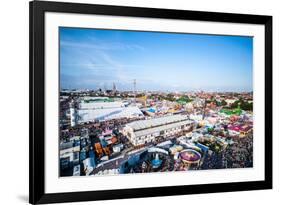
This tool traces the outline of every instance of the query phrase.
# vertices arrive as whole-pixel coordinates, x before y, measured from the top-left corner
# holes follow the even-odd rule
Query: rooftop
[[[125,118],[140,117],[144,115],[138,107],[118,107],[116,108],[96,109],[80,109],[77,111],[78,117],[78,123],[80,123],[97,120],[106,120],[122,118]]]
[[[154,127],[150,128],[143,129],[141,130],[135,131],[135,135],[139,137],[142,136],[144,136],[155,133],[165,130],[173,129],[174,128],[189,124],[190,124],[194,121],[188,120],[182,120],[184,121],[175,122]]]
[[[135,121],[127,124],[127,126],[129,126],[135,131],[139,131],[150,128],[161,126],[173,123],[184,121],[188,120],[187,116],[181,115],[168,115],[170,116],[159,117],[151,119]]]
[[[180,154],[180,156],[183,161],[192,163],[193,162],[198,162],[196,161],[200,160],[201,156],[202,155],[198,152],[194,150],[190,149],[185,149],[187,150],[183,150]]]

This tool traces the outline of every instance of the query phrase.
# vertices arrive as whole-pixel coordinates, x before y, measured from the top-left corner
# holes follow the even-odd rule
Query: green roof
[[[193,101],[186,97],[181,97],[175,101],[180,104],[185,104],[191,101]]]
[[[113,102],[114,100],[110,98],[104,98],[106,99],[99,98],[101,99],[94,99],[84,100],[85,103],[102,102]]]
[[[223,113],[227,114],[228,115],[241,115],[242,111],[240,108],[235,108],[237,109],[221,109],[220,112]]]

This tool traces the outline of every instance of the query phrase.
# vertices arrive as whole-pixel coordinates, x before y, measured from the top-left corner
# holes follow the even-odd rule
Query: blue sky
[[[67,28],[62,27],[59,31],[60,33],[60,80],[61,88],[68,89],[93,89],[102,88],[111,89],[114,82],[119,90],[133,90],[133,80],[136,79],[137,85],[137,90],[188,91],[197,90],[212,91],[252,91],[253,51],[253,37],[189,34],[132,31]]]

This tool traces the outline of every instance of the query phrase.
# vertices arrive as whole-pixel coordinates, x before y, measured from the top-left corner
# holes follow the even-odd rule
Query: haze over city
[[[253,68],[253,37],[189,34],[183,34],[152,32],[89,29],[77,28],[70,28],[60,27],[60,81],[62,89],[97,89],[112,88],[113,82],[119,91],[133,90],[133,80],[136,79],[137,83],[137,90],[164,91],[191,91],[195,90],[214,91],[221,91],[248,92],[253,90],[252,86],[253,82],[252,76]]]

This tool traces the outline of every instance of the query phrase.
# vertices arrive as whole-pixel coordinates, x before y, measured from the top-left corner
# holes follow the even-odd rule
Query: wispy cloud
[[[101,73],[107,74],[110,79],[114,75],[117,81],[128,81],[134,78],[128,74],[128,70],[132,70],[145,68],[145,65],[124,64],[112,57],[112,52],[117,51],[122,51],[127,52],[136,51],[140,52],[145,50],[143,46],[133,43],[124,43],[116,41],[105,42],[100,39],[97,39],[92,36],[87,36],[82,40],[61,40],[60,43],[61,48],[68,50],[70,48],[75,52],[79,54],[74,57],[79,60],[74,60],[62,63],[61,64],[62,67],[74,67],[86,69],[90,70],[96,74]]]
[[[61,41],[60,44],[60,46],[72,47],[77,48],[87,48],[101,50],[135,50],[142,51],[146,50],[141,46],[137,44],[126,44],[119,42],[112,42],[108,43],[102,42],[77,42],[65,41]]]

